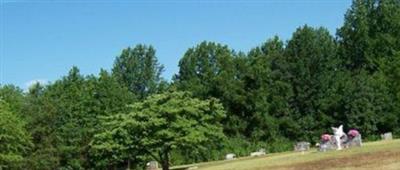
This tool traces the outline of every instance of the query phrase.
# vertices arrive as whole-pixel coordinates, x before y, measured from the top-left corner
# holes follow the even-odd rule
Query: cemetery
[[[303,153],[296,150],[292,152],[276,153],[272,153],[257,157],[239,157],[232,160],[217,161],[172,167],[171,169],[182,170],[186,170],[195,167],[200,170],[229,170],[233,169],[240,170],[263,169],[277,169],[281,170],[302,169],[326,169],[324,167],[328,166],[332,169],[341,169],[344,167],[348,167],[345,169],[382,169],[380,168],[386,169],[397,170],[400,165],[400,139],[384,140],[373,142],[361,143],[359,140],[361,136],[353,134],[355,132],[350,130],[348,134],[346,134],[348,138],[347,142],[343,141],[342,146],[342,150],[336,150],[338,149],[333,136],[331,140],[332,144],[328,144],[325,151],[321,151],[321,148],[311,148]],[[298,142],[296,146],[299,148],[307,148],[307,142]],[[380,164],[386,161],[385,165]],[[358,163],[353,164],[354,161]]]
[[[342,125],[337,128],[333,127],[332,128],[333,132],[334,130],[334,135],[326,134],[321,135],[321,140],[319,144],[319,151],[326,152],[324,151],[333,150],[342,150],[343,148],[360,147],[362,146],[362,139],[361,135],[357,130],[353,129],[350,130],[347,134],[343,132],[343,127]]]
[[[294,147],[293,152],[277,153],[266,153],[266,150],[262,148],[243,157],[239,157],[234,153],[229,153],[225,155],[225,161],[219,161],[171,167],[171,169],[180,170],[202,169],[209,170],[230,169],[234,167],[234,169],[244,169],[260,168],[257,166],[272,167],[288,167],[286,168],[302,166],[313,168],[313,166],[318,166],[324,162],[328,163],[332,160],[343,159],[343,161],[351,161],[348,159],[383,159],[400,161],[400,139],[393,139],[391,131],[381,135],[381,141],[375,142],[367,142],[365,145],[362,141],[362,134],[356,129],[349,129],[347,133],[344,132],[342,124],[338,127],[332,127],[332,133],[321,134],[320,141],[316,143],[315,147],[312,147],[311,143],[306,141],[297,142],[293,145]],[[377,157],[365,156],[372,150],[380,154],[391,155],[388,157],[384,156],[380,157],[379,154]],[[395,163],[395,165],[389,165],[389,167],[400,167],[400,163]],[[152,166],[158,162],[152,161]],[[255,166],[249,166],[249,164],[253,164],[254,162]],[[153,169],[147,169],[149,170],[157,170],[157,168]],[[365,164],[369,164],[366,161]]]
[[[400,0],[204,0],[89,0],[32,0],[0,0],[0,158],[0,170],[254,170],[400,170]]]

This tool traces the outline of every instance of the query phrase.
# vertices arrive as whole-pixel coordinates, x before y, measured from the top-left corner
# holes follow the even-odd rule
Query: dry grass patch
[[[383,169],[391,167],[395,168],[393,164],[400,162],[400,151],[399,150],[395,151],[384,151],[368,153],[357,154],[355,155],[338,158],[326,159],[295,164],[287,165],[283,166],[269,167],[268,166],[260,169],[267,169],[290,170],[320,170],[343,169],[382,169],[384,165],[387,167]],[[400,169],[399,165],[396,169]]]
[[[271,154],[267,154],[266,156],[254,158],[246,157],[231,161],[219,161],[188,165],[185,166],[197,166],[201,170],[262,170],[266,169],[291,170],[311,170],[315,169],[322,170],[330,170],[334,169],[343,170],[362,170],[366,169],[377,170],[383,169],[396,170],[400,170],[400,140],[394,140],[390,141],[382,141],[366,143],[363,147],[348,149],[340,151],[331,151],[323,153],[315,150],[312,150],[303,154],[298,152],[288,152]]]

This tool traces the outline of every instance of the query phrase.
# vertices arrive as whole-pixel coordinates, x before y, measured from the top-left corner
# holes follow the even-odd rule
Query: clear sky
[[[209,0],[201,1],[188,0],[184,1],[172,0],[168,1],[130,1],[124,0],[110,1],[59,1],[55,0],[37,1],[1,0],[1,7],[0,84],[15,84],[25,89],[29,83],[36,80],[46,82],[53,81],[66,74],[73,65],[78,66],[83,74],[98,74],[100,68],[110,70],[116,57],[124,48],[140,43],[152,45],[156,48],[159,61],[166,69],[162,76],[169,80],[178,70],[178,62],[188,48],[192,47],[204,40],[217,42],[225,44],[237,51],[242,51],[246,52],[276,35],[285,40],[289,39],[296,28],[305,24],[313,26],[323,26],[329,29],[331,34],[335,34],[337,28],[342,25],[344,14],[351,4],[351,0],[248,0],[233,1],[223,0],[213,1]]]

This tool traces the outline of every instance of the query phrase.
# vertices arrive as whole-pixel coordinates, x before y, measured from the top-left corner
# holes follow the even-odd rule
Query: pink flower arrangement
[[[321,140],[325,142],[329,141],[331,139],[331,135],[327,134],[323,134],[321,137]]]
[[[358,136],[360,134],[357,130],[353,129],[349,131],[348,134],[349,136],[354,137]]]

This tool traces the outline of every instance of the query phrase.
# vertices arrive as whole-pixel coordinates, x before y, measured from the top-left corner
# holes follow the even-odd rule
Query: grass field
[[[229,161],[219,161],[204,163],[175,167],[172,169],[180,169],[184,167],[196,167],[200,170],[262,170],[266,169],[279,170],[311,170],[315,169],[322,170],[362,170],[366,169],[375,170],[400,170],[400,139],[395,140],[365,143],[361,148],[352,148],[339,151],[319,152],[315,150],[315,149],[304,153],[294,152],[289,152],[270,154],[265,155],[267,156],[253,158],[247,157]]]

